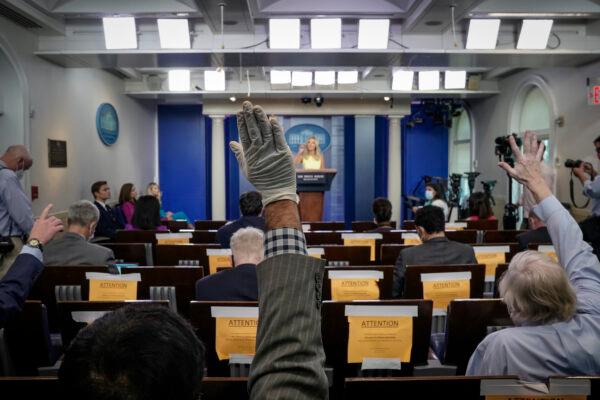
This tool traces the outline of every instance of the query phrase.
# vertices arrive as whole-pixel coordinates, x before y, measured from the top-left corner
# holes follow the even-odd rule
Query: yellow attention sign
[[[557,263],[559,262],[558,259],[556,252],[552,251],[543,253],[550,257],[553,261]]]
[[[232,260],[230,255],[208,255],[209,263],[209,273],[212,274],[216,273],[218,268],[232,268]]]
[[[177,244],[189,244],[189,238],[185,237],[166,237],[162,238],[157,238],[157,244],[161,245],[170,244],[168,245]]]
[[[486,395],[485,398],[487,400],[586,400],[588,396],[582,395],[538,395],[532,394],[534,395]]]
[[[481,264],[485,264],[486,267],[485,276],[494,276],[496,269],[498,265],[506,262],[505,252],[495,252],[493,253],[476,253],[477,262]]]
[[[344,238],[344,246],[370,246],[370,260],[375,262],[376,256],[376,252],[375,239],[369,238]]]
[[[124,281],[115,280],[89,279],[89,301],[112,301],[133,300],[137,300],[137,281],[129,280],[122,280]]]
[[[367,278],[345,278],[341,279],[330,279],[331,285],[331,294],[332,300],[337,301],[368,300],[379,300],[380,296],[380,292],[377,279]]]
[[[362,363],[364,358],[386,358],[399,359],[403,362],[409,362],[411,357],[413,330],[413,322],[412,317],[405,316],[383,317],[348,316],[349,329],[348,350],[348,363]]]
[[[251,355],[255,355],[256,338],[258,322],[258,318],[245,318],[223,317],[216,317],[216,339],[215,346],[217,355],[220,360],[224,360],[229,359],[231,354]]]
[[[450,301],[459,298],[470,298],[470,280],[444,280],[442,281],[423,281],[423,298],[433,300],[433,309],[446,309]]]
[[[419,245],[423,243],[419,237],[406,237],[408,238],[403,238],[403,243],[406,245]]]

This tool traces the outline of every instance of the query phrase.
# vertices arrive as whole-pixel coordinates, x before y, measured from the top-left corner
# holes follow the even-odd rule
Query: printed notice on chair
[[[476,256],[477,262],[481,264],[485,264],[486,268],[485,275],[487,277],[491,277],[495,276],[495,272],[498,265],[506,262],[506,253],[510,252],[510,246],[476,246],[473,248]]]
[[[370,260],[375,262],[376,256],[376,239],[382,239],[382,235],[379,233],[346,233],[341,235],[345,246],[365,246],[370,247]]]
[[[258,322],[258,307],[216,307],[211,307],[211,316],[216,319],[215,348],[219,360],[225,360],[230,359],[231,355],[246,355],[251,356],[255,355],[256,338]]]
[[[192,237],[192,233],[156,233],[157,244],[161,245],[168,244],[189,244]]]
[[[331,270],[327,272],[331,283],[331,296],[332,300],[337,301],[368,300],[379,300],[380,296],[380,290],[377,282],[383,279],[383,271],[355,270],[345,270],[335,271]]]
[[[383,364],[390,365],[389,360],[398,360],[398,369],[401,362],[410,362],[413,336],[413,317],[417,317],[417,306],[346,306],[345,312],[349,325],[348,348],[348,363],[363,363],[367,360],[378,360]],[[388,360],[387,364],[384,360]]]
[[[425,273],[421,274],[421,279],[423,287],[423,298],[432,300],[434,309],[446,310],[449,303],[455,299],[466,299],[470,298],[470,288],[471,272],[464,272],[434,273]]]
[[[104,273],[99,273],[87,272],[85,278],[89,280],[89,301],[112,301],[137,300],[137,286],[139,281],[141,281],[141,275],[137,273],[132,274],[116,275]]]
[[[208,257],[209,263],[209,273],[212,274],[217,273],[219,268],[231,268],[232,266],[231,249],[207,249],[206,252]]]

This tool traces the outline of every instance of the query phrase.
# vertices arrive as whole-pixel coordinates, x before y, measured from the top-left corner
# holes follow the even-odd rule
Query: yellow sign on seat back
[[[216,319],[215,340],[215,349],[219,360],[225,360],[230,359],[232,355],[248,355],[253,356],[255,353],[257,328],[258,324],[258,307],[239,307],[214,306],[210,308],[212,317]]]
[[[192,233],[156,233],[157,244],[189,244],[192,237]]]
[[[206,251],[209,262],[209,274],[213,274],[217,272],[219,268],[232,268],[232,256],[231,249],[207,249]]]
[[[380,296],[378,281],[383,279],[383,272],[375,270],[374,271],[366,270],[329,270],[328,274],[331,284],[331,299],[337,301],[368,300],[379,300]]]
[[[345,246],[370,246],[370,260],[375,262],[376,258],[376,239],[382,239],[382,234],[378,233],[342,233],[342,238]]]
[[[496,266],[506,262],[506,253],[510,253],[510,246],[474,246],[473,248],[478,263],[485,264],[486,268],[485,277],[485,281],[494,281]]]
[[[423,298],[433,300],[433,308],[445,312],[450,301],[457,299],[466,299],[470,298],[470,288],[471,272],[466,271],[464,272],[425,273],[421,274],[421,281],[423,285]]]
[[[137,300],[137,286],[139,281],[141,281],[141,275],[138,273],[119,275],[101,273],[87,272],[86,277],[89,281],[89,301],[110,301],[133,300]]]
[[[419,245],[423,243],[417,233],[411,232],[404,232],[406,233],[402,233],[402,238],[403,240],[405,245]]]

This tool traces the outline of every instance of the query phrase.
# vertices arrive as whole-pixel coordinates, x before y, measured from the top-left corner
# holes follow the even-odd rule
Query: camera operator
[[[600,217],[600,177],[593,167],[590,163],[578,161],[576,167],[572,168],[573,173],[581,182],[584,188],[583,193],[585,196],[591,199],[591,212],[593,216]],[[600,136],[598,136],[594,142],[595,149],[597,157],[600,159]]]

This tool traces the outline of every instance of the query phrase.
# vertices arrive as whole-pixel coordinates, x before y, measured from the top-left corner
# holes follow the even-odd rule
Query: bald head
[[[33,165],[33,161],[29,152],[27,148],[23,145],[13,145],[8,147],[5,153],[0,158],[6,165],[10,169],[14,171],[21,169],[27,170]]]

